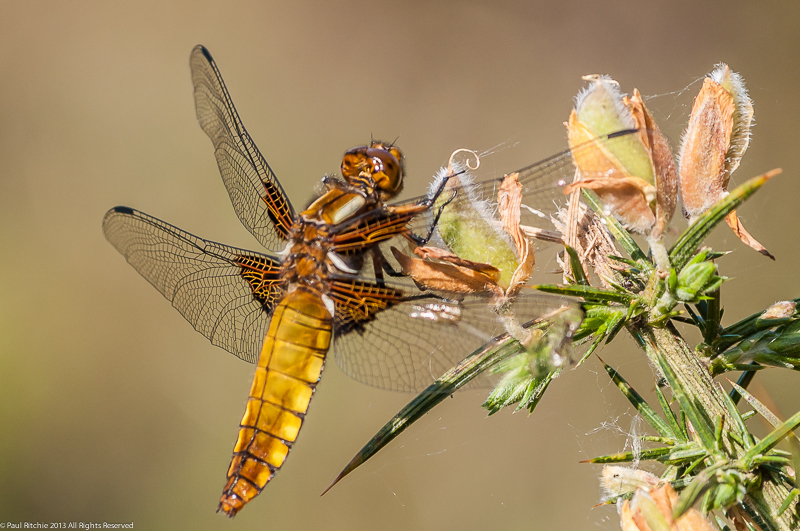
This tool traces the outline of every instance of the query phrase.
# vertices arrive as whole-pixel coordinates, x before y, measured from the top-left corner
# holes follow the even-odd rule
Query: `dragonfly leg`
[[[394,278],[407,277],[408,275],[395,269],[387,260],[379,248],[375,247],[371,251],[375,276],[378,284],[385,284],[384,273],[389,276]]]
[[[450,198],[447,199],[443,204],[439,206],[433,220],[425,237],[422,237],[409,231],[406,235],[412,242],[419,246],[424,246],[430,241],[445,207],[449,205],[455,198],[458,192],[454,190]],[[440,194],[442,189],[440,186],[440,190],[435,194],[433,198],[429,200],[432,205],[436,200]]]
[[[446,186],[450,178],[465,173],[465,170],[463,170],[446,176],[442,179],[437,189],[434,193],[426,202],[427,206],[432,206],[438,199],[440,195],[444,192]],[[455,192],[452,198],[445,203],[445,204],[449,203],[455,196]]]

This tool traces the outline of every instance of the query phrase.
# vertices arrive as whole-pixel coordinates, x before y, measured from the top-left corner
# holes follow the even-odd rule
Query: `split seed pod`
[[[505,231],[495,218],[492,207],[487,199],[478,195],[473,184],[473,177],[463,170],[475,168],[454,161],[451,155],[451,161],[447,168],[443,168],[436,176],[430,187],[431,192],[438,189],[442,180],[448,178],[445,189],[432,211],[438,211],[441,206],[452,198],[452,194],[456,189],[459,196],[445,206],[437,224],[438,239],[434,241],[464,260],[482,264],[490,264],[499,270],[499,276],[495,282],[504,289],[510,285],[513,273],[519,265],[519,255],[511,236]]]
[[[578,174],[574,183],[566,187],[565,194],[582,188],[594,190],[609,210],[629,229],[659,239],[674,213],[677,200],[677,176],[671,150],[645,106],[640,94],[636,89],[631,97],[623,96],[617,83],[606,76],[586,76],[593,83],[576,98],[576,106],[566,123],[570,147],[574,148],[587,142],[597,142],[596,148],[577,150],[575,157]],[[626,129],[637,129],[638,133],[597,141],[600,137]]]
[[[727,65],[720,63],[704,81],[702,88],[695,99],[687,128],[683,138],[680,154],[680,186],[684,213],[691,223],[717,202],[726,196],[731,175],[738,166],[750,140],[750,132],[753,122],[753,107],[741,76],[730,71]],[[747,245],[761,253],[774,259],[772,255],[744,229],[735,211],[726,216],[726,221],[737,236]]]
[[[620,507],[620,513],[621,527],[623,531],[650,531],[658,529],[663,529],[673,531],[712,531],[716,529],[697,509],[690,509],[677,519],[673,519],[673,511],[678,495],[668,482],[656,489],[638,489],[631,500],[624,500]]]
[[[476,200],[462,201],[446,206],[439,223],[438,229],[445,245],[456,252],[434,247],[418,247],[413,251],[420,259],[404,255],[396,249],[391,249],[403,272],[420,285],[430,289],[460,294],[483,293],[499,302],[514,297],[531,276],[535,263],[535,259],[532,247],[520,225],[521,186],[516,173],[506,176],[499,189],[498,202],[499,222],[493,218],[486,207]],[[481,234],[477,241],[463,241],[467,226],[471,235]],[[494,231],[495,225],[502,232],[502,236]],[[460,193],[467,193],[468,188],[461,188]],[[478,260],[487,258],[486,263]],[[510,240],[514,250],[509,245]]]

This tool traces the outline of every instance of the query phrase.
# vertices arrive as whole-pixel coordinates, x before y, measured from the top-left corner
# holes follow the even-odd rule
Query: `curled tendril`
[[[478,153],[473,150],[468,149],[464,148],[460,148],[453,152],[450,157],[448,164],[448,173],[451,175],[455,173],[453,169],[453,165],[456,155],[462,152],[466,152],[474,155],[476,161],[475,166],[470,165],[470,158],[468,157],[465,162],[466,165],[469,170],[476,170],[480,165],[480,157]]]

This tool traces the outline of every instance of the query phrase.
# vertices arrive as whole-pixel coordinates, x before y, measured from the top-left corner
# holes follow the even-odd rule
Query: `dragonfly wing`
[[[383,388],[411,391],[423,388],[466,356],[506,330],[498,315],[491,310],[485,299],[473,298],[453,305],[453,311],[461,312],[457,322],[441,319],[409,318],[413,314],[422,314],[417,308],[430,304],[451,304],[420,299],[410,300],[409,294],[421,293],[412,286],[400,289],[404,295],[396,299],[379,301],[369,318],[359,318],[359,308],[369,307],[369,300],[359,301],[352,288],[342,298],[348,301],[341,312],[337,307],[334,350],[337,361],[344,371],[360,381]],[[630,140],[637,130],[625,130],[576,146],[517,171],[522,193],[521,225],[552,232],[542,235],[557,240],[559,235],[552,224],[551,215],[567,204],[563,186],[573,181],[576,171],[574,160],[602,147],[611,149],[617,143]],[[447,246],[438,231],[447,213],[435,223],[441,204],[447,202],[446,208],[460,213],[463,219],[481,218],[487,220],[487,230],[496,232],[496,238],[506,238],[496,213],[501,179],[491,179],[478,182],[461,178],[453,187],[442,191],[439,202],[416,217],[407,226],[415,234],[425,237],[437,226],[430,243],[435,246]],[[574,302],[537,294],[518,295],[514,308],[515,315],[522,323],[552,313],[562,306],[575,307],[571,315],[580,315]],[[404,242],[394,239],[380,245],[384,256],[391,257],[390,246],[402,246]],[[421,203],[426,198],[416,198],[392,205],[396,209]],[[414,247],[406,243],[408,253]]]
[[[565,186],[574,180],[576,172],[575,159],[593,153],[599,148],[607,150],[630,141],[632,136],[638,134],[639,130],[632,129],[619,131],[576,146],[556,154],[510,173],[517,173],[522,189],[521,225],[552,231],[554,227],[549,219],[559,208],[566,206]],[[477,181],[472,177],[465,179],[457,175],[458,181],[454,188],[442,191],[442,199],[452,198],[446,208],[454,211],[471,213],[474,206],[491,216],[496,210],[498,194],[503,178],[497,178]],[[433,217],[438,211],[434,208],[414,220],[408,227],[415,233],[424,236],[433,224]],[[422,198],[408,200],[407,203],[419,202]],[[583,175],[583,178],[593,178],[599,175]],[[608,179],[615,175],[604,174]]]
[[[197,118],[202,128],[212,141],[221,176],[230,196],[235,211],[244,225],[268,250],[279,251],[286,241],[295,216],[294,210],[277,178],[244,127],[213,58],[205,47],[198,45],[192,51],[190,60]]]
[[[435,296],[391,301],[394,296],[383,297],[383,303],[372,304],[373,312],[362,312],[358,309],[343,314],[337,306],[334,334],[334,347],[335,359],[344,372],[359,381],[380,388],[403,391],[420,391],[457,363],[494,338],[505,334],[506,330],[500,317],[491,310],[486,298],[472,297],[463,301],[447,301]],[[577,307],[575,302],[545,295],[532,294],[519,296],[514,306],[514,314],[522,324],[554,312],[562,307]],[[351,302],[351,308],[364,307]],[[348,295],[355,299],[352,287]]]
[[[145,279],[155,286],[194,327],[214,344],[251,363],[257,362],[272,307],[283,293],[279,275],[280,261],[266,255],[227,246],[199,238],[149,215],[127,207],[115,207],[107,213],[103,221],[103,229],[107,239]]]

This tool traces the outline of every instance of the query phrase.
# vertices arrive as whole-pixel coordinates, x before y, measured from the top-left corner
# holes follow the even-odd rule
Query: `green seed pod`
[[[461,258],[470,261],[491,264],[502,271],[498,284],[505,289],[510,284],[512,276],[519,265],[519,261],[510,237],[504,232],[493,215],[487,198],[476,196],[469,185],[473,179],[468,173],[449,178],[446,188],[434,210],[450,198],[447,189],[461,187],[458,194],[465,194],[468,200],[455,201],[445,207],[437,226],[438,233],[450,251]],[[443,168],[437,175],[430,188],[435,189],[450,170]],[[452,171],[456,173],[466,168],[456,162]]]

